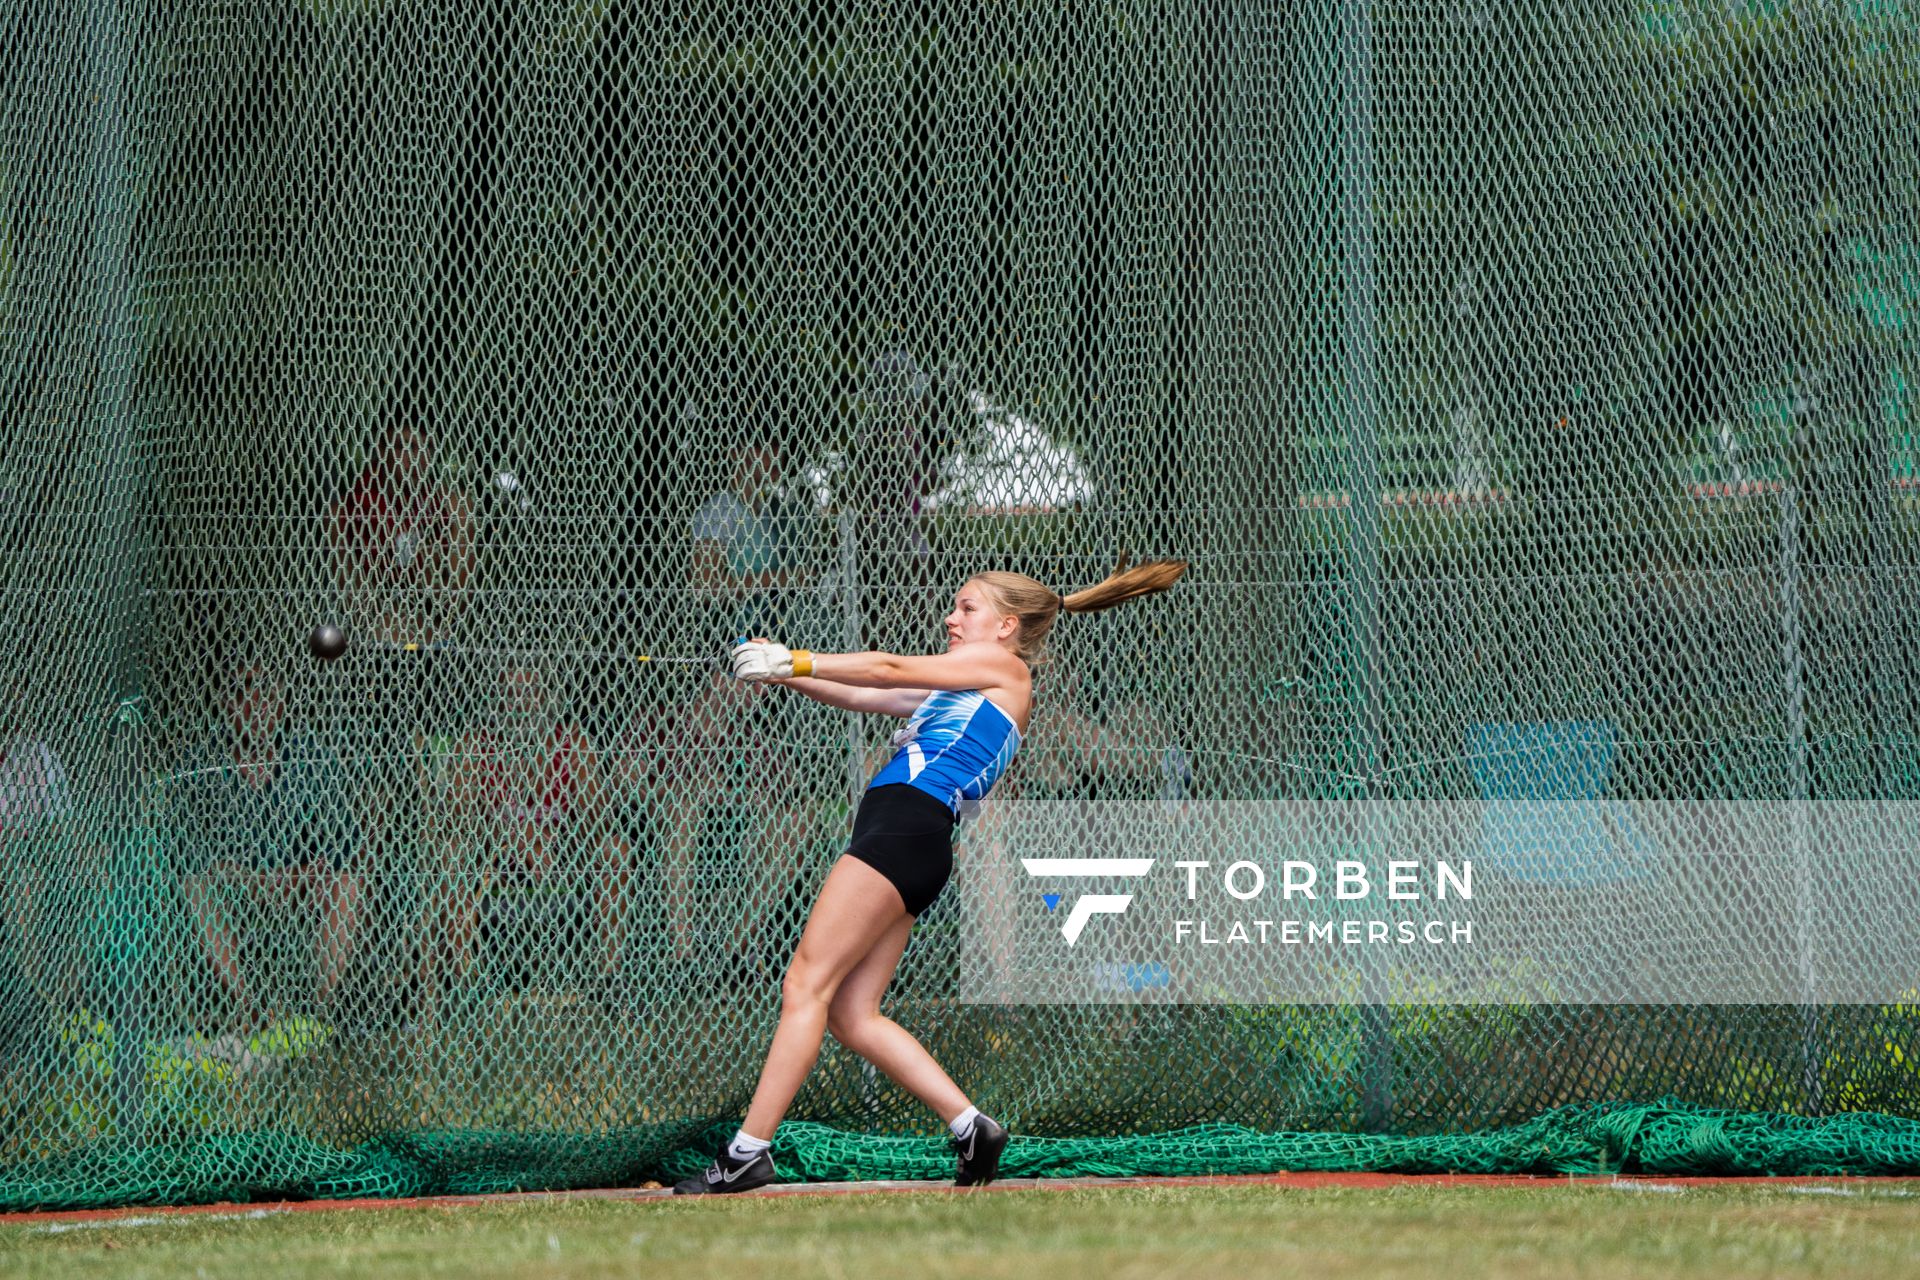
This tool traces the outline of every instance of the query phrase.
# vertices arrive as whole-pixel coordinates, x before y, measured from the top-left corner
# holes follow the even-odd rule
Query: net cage
[[[781,970],[893,727],[687,664],[746,634],[827,650],[935,651],[954,590],[986,567],[1082,588],[1127,556],[1191,562],[1174,591],[1058,626],[1015,767],[961,834],[955,881],[917,925],[886,1006],[1017,1139],[1007,1173],[1364,1169],[1920,1173],[1913,970],[1875,999],[1727,998],[1710,958],[1743,934],[1774,949],[1841,962],[1914,930],[1905,803],[1916,799],[1915,382],[1920,376],[1920,11],[1902,0],[1067,4],[356,0],[15,3],[0,14],[0,501],[5,610],[0,785],[0,1203],[10,1207],[598,1185],[692,1172],[743,1110],[779,1007]],[[1341,978],[1313,1001],[1149,997],[1166,972],[1098,950],[1120,923],[1092,919],[1079,969],[1054,969],[1066,907],[1023,858],[1418,858],[1478,841],[1532,860],[1537,912],[1604,922],[1564,950],[1591,971],[1680,936],[1701,979],[1638,1002],[1483,984],[1472,999],[1386,995],[1356,956],[1315,961]],[[952,1163],[935,1116],[830,1038],[774,1147],[787,1177],[944,1177]],[[1745,815],[1794,846],[1677,926],[1637,927],[1662,884],[1578,872],[1598,805],[1629,806],[1654,852],[1711,863]],[[1844,882],[1818,916],[1774,909],[1810,865]],[[318,622],[350,636],[338,662],[307,653]]]

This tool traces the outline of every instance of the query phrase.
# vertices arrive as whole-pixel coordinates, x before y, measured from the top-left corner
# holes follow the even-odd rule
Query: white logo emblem
[[[731,1172],[724,1172],[717,1161],[707,1172],[707,1181],[712,1182],[722,1182],[730,1184],[750,1168],[753,1162],[750,1162]]]
[[[1150,872],[1154,859],[1132,859],[1022,858],[1022,864],[1029,875],[1035,877],[1104,876],[1140,877]],[[1069,946],[1074,945],[1093,914],[1122,914],[1131,903],[1132,894],[1087,894],[1077,897],[1061,930]]]

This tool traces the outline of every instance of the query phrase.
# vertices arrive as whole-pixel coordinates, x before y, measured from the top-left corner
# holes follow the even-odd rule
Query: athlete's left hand
[[[792,678],[796,673],[796,652],[781,644],[769,641],[752,641],[738,644],[732,652],[731,665],[734,676],[739,680],[762,681]],[[810,669],[810,655],[803,650],[799,652],[799,664]]]

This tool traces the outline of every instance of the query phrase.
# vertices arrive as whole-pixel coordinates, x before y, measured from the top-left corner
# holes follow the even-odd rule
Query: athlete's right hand
[[[736,679],[757,682],[790,677],[794,672],[793,653],[785,646],[772,642],[762,640],[739,643],[731,653],[731,668]]]

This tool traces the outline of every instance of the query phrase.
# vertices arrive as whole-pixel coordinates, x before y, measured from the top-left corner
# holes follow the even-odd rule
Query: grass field
[[[1626,1277],[1887,1277],[1920,1274],[1920,1197],[1912,1185],[1661,1187],[1629,1180],[1611,1185],[1470,1188],[1411,1185],[1386,1189],[1282,1189],[1254,1186],[1122,1186],[979,1194],[905,1193],[751,1197],[723,1200],[516,1199],[497,1203],[295,1213],[237,1210],[231,1215],[0,1226],[0,1271],[14,1277],[93,1276],[252,1280],[346,1275],[496,1277],[638,1276],[647,1280],[734,1275],[790,1280],[868,1276],[1134,1280],[1167,1277],[1280,1276],[1331,1279],[1434,1275]]]

